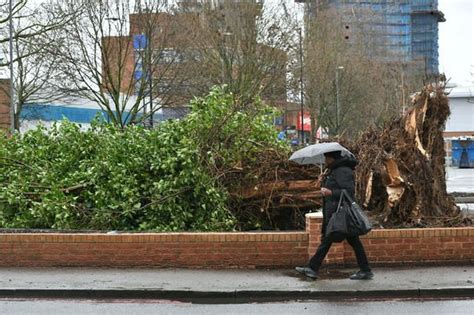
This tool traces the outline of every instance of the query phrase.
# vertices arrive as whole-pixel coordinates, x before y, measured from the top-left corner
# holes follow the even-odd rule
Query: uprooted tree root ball
[[[447,194],[445,176],[445,154],[443,137],[442,133],[447,119],[450,113],[448,99],[445,93],[443,84],[425,86],[423,90],[414,97],[413,106],[401,117],[394,119],[382,130],[368,129],[351,148],[360,161],[356,170],[357,184],[357,198],[362,205],[378,218],[379,223],[383,226],[428,226],[437,225],[450,226],[468,223],[455,203],[454,198]]]

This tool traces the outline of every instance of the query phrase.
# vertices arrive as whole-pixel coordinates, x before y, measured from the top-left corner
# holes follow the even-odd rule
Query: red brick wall
[[[291,267],[304,264],[314,253],[319,242],[322,217],[317,214],[309,214],[306,219],[307,224],[306,231],[297,232],[225,233],[135,233],[113,234],[68,234],[40,233],[0,234],[0,266],[22,266],[26,267],[45,266],[156,267],[221,268],[264,268]],[[466,228],[448,228],[375,230],[362,237],[371,265],[453,264],[474,264],[474,227]],[[351,248],[347,242],[334,244],[325,261],[325,265],[355,265],[355,259]]]
[[[9,129],[10,127],[10,112],[9,114],[10,102],[9,93],[8,93],[10,86],[10,80],[2,79],[0,79],[0,131]]]
[[[307,257],[308,235],[304,232],[275,233],[182,233],[116,234],[0,234],[0,266],[26,266],[30,267],[43,266],[74,266],[143,267],[152,266],[157,267],[232,268],[285,267],[299,265],[305,263]]]
[[[416,263],[428,264],[431,263],[474,263],[474,228],[441,228],[419,229],[377,230],[375,230],[362,238],[369,258],[372,261],[376,264],[407,263],[411,264]],[[344,259],[346,263],[356,262],[350,246],[345,243]]]
[[[309,234],[308,257],[312,257],[314,254],[320,242],[321,237],[322,219],[322,213],[311,213],[306,215],[306,229]],[[344,243],[333,243],[330,250],[327,255],[324,264],[329,265],[333,264],[340,265],[344,265]]]
[[[361,238],[370,261],[372,265],[431,264],[474,264],[474,226],[464,228],[437,228],[415,229],[384,229],[374,230]],[[325,262],[327,264],[333,264],[352,265],[356,264],[355,256],[351,247],[347,242],[335,244],[331,249]],[[308,214],[306,220],[308,231],[320,232],[322,217],[318,214]],[[319,240],[319,234],[310,233],[308,254],[313,256]]]

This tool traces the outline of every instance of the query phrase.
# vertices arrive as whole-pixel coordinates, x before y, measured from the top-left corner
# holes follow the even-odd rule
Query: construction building
[[[438,75],[438,23],[445,21],[443,13],[438,10],[438,0],[295,0],[296,2],[305,3],[305,17],[307,23],[317,18],[319,10],[334,9],[344,14],[344,20],[346,31],[346,39],[350,41],[350,32],[357,32],[356,23],[365,25],[364,31],[373,43],[375,43],[378,57],[388,61],[400,61],[406,63],[417,63],[422,65],[426,75]]]

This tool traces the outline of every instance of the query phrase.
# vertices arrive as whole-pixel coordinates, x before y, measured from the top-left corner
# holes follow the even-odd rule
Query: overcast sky
[[[444,72],[448,78],[451,78],[451,82],[461,85],[474,85],[474,75],[470,74],[474,71],[474,0],[439,0],[439,8],[445,15],[447,21],[439,24],[439,68],[440,72]],[[302,4],[295,4],[293,0],[286,0],[290,7],[295,9],[302,8]],[[31,3],[38,3],[44,0],[30,0]],[[275,2],[279,0],[267,0],[265,1]]]
[[[440,72],[445,72],[446,76],[451,79],[451,83],[456,83],[460,85],[474,85],[474,75],[470,75],[474,70],[474,0],[439,0],[439,9],[445,14],[446,22],[439,24],[439,56]]]

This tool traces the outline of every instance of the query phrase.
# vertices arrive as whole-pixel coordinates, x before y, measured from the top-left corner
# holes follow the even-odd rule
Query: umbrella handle
[[[315,185],[317,189],[318,188],[321,188],[321,184],[322,182],[329,172],[329,168],[328,170],[327,168],[319,175]]]

